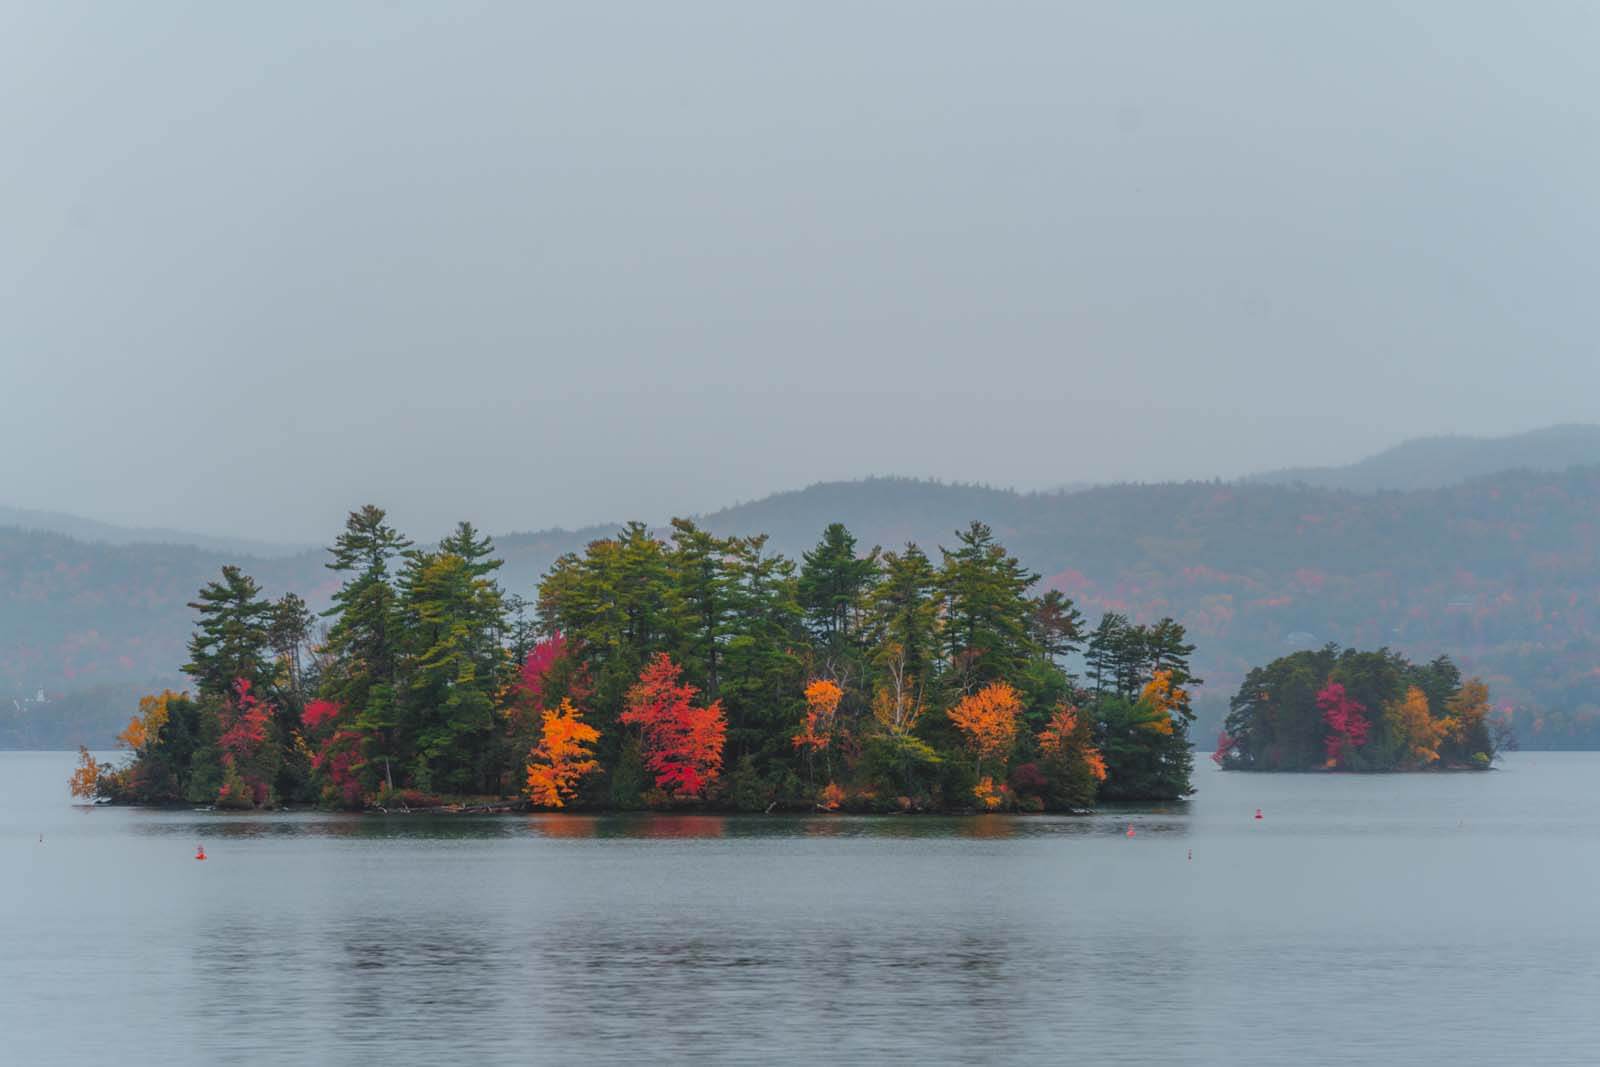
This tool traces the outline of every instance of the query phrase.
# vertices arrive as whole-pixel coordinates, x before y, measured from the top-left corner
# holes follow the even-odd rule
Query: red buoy
[[[203,845],[197,847],[197,852],[194,858],[198,861],[203,861],[207,859],[203,846]]]
[[[1258,820],[1263,819],[1262,809],[1257,808],[1255,812],[1254,818]]]
[[[1134,827],[1130,824],[1127,828],[1126,832],[1126,836],[1130,838],[1136,836]]]

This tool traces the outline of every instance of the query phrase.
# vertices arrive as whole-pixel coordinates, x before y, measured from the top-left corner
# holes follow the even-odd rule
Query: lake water
[[[74,807],[64,789],[73,754],[5,752],[0,765],[0,1061],[17,1064],[454,1063],[920,1061],[1162,1064],[1590,1064],[1600,1061],[1600,813],[1592,799],[1600,754],[1514,753],[1495,774],[1368,777],[1242,775],[1201,768],[1191,804],[1082,817],[371,817],[219,814]]]

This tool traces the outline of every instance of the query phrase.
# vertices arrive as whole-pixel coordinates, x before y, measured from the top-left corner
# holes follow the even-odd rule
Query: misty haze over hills
[[[0,527],[13,527],[26,530],[61,534],[78,540],[115,545],[140,544],[186,545],[221,553],[263,558],[299,554],[317,546],[222,536],[172,529],[127,527],[69,514],[0,506]]]
[[[1412,436],[1591,420],[1599,388],[1596,219],[1596,5],[1395,4],[1294,6],[1251,0],[1224,11],[1207,4],[1034,3],[998,15],[977,4],[872,4],[835,12],[777,5],[403,5],[13,4],[0,47],[0,124],[10,151],[0,260],[8,395],[0,469],[5,504],[261,540],[319,541],[356,499],[386,501],[399,525],[433,539],[464,514],[493,531],[708,511],[781,488],[886,473],[1037,488],[1084,481],[1177,480],[1341,461]]]
[[[1241,482],[1307,486],[1365,492],[1395,489],[1443,488],[1476,477],[1508,470],[1561,471],[1573,466],[1600,463],[1600,424],[1569,424],[1498,437],[1457,435],[1412,439],[1345,466],[1293,468],[1243,475]],[[189,545],[225,554],[271,559],[319,550],[320,545],[242,538],[174,529],[126,527],[77,515],[0,506],[0,526],[63,534],[78,540],[116,545],[139,544]],[[564,544],[576,536],[585,540],[608,535],[624,517],[568,531],[558,528],[535,532],[515,532],[500,537]],[[744,508],[759,505],[763,514],[785,515],[784,501],[804,498],[822,483],[807,489],[776,492],[755,502],[729,505],[709,514],[711,527],[718,528],[716,517],[741,515]],[[999,505],[1015,493],[1004,488],[961,486]],[[1075,482],[1040,491],[1053,494],[1075,493],[1098,487],[1095,483]],[[664,526],[668,516],[654,516],[650,520]],[[805,515],[800,523],[812,522],[816,516]],[[766,530],[782,543],[777,530]]]
[[[1600,565],[1600,455],[1593,427],[1561,427],[1498,441],[1460,438],[1415,442],[1323,476],[1338,482],[1433,477],[1429,486],[1376,494],[1314,486],[1299,472],[1222,482],[1106,486],[1067,493],[1035,493],[892,478],[818,484],[702,515],[697,521],[718,534],[768,533],[771,548],[797,560],[830,521],[844,521],[865,545],[951,544],[954,530],[979,518],[1049,586],[1066,592],[1090,615],[1113,609],[1147,620],[1171,613],[1188,627],[1195,644],[1205,728],[1247,668],[1290,649],[1330,641],[1372,647],[1389,644],[1423,658],[1447,652],[1488,677],[1499,697],[1526,709],[1524,731],[1549,744],[1573,743],[1600,713],[1589,672],[1600,657]],[[69,706],[76,733],[54,734],[36,709],[25,727],[0,715],[0,744],[100,741],[123,720],[137,692],[157,684],[179,685],[194,592],[226,562],[240,562],[274,595],[293,589],[323,607],[338,584],[321,549],[242,559],[238,546],[173,544],[173,531],[127,531],[25,512],[31,526],[57,520],[80,537],[0,525],[0,696],[43,688]],[[502,586],[531,600],[539,577],[556,557],[616,531],[610,526],[499,535]],[[1502,462],[1517,468],[1481,476],[1478,468]]]
[[[1502,437],[1446,436],[1412,439],[1361,461],[1343,467],[1314,467],[1285,469],[1247,476],[1246,481],[1274,484],[1297,484],[1362,492],[1443,487],[1473,478],[1514,469],[1557,471],[1570,467],[1600,462],[1600,425],[1570,423]]]

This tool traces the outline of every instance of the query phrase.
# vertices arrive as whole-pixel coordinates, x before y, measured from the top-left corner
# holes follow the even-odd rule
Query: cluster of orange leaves
[[[1001,807],[1005,799],[1005,790],[1004,786],[997,787],[991,777],[986,775],[979,780],[973,791],[975,797],[984,810],[992,811]]]
[[[1003,682],[995,682],[961,699],[948,712],[949,718],[966,737],[968,745],[980,761],[987,758],[1002,758],[1009,752],[1015,741],[1018,721],[1022,708],[1020,697],[1012,686]]]
[[[599,731],[582,720],[582,714],[569,699],[563,699],[559,708],[542,712],[541,738],[531,751],[527,765],[527,791],[534,804],[559,809],[576,796],[578,782],[586,775],[600,769],[591,747],[599,738]]]
[[[806,711],[801,730],[792,740],[796,747],[820,751],[827,748],[831,742],[838,707],[843,695],[841,688],[832,680],[820,679],[809,683],[804,692]]]
[[[165,689],[161,694],[142,696],[139,701],[139,713],[132,717],[123,731],[116,736],[119,744],[137,753],[144,751],[146,747],[156,742],[169,717],[168,702],[179,695]]]
[[[92,800],[97,795],[102,768],[85,747],[80,746],[80,756],[79,765],[70,776],[69,787],[72,796],[88,800]]]
[[[1050,720],[1038,736],[1040,750],[1048,756],[1058,759],[1070,754],[1074,748],[1078,750],[1077,754],[1097,781],[1103,782],[1107,776],[1106,764],[1100,751],[1090,743],[1086,736],[1079,737],[1081,725],[1076,708],[1063,703],[1058,705]]]
[[[817,802],[817,808],[826,811],[837,811],[843,803],[846,795],[844,790],[836,783],[830,782],[820,791]]]

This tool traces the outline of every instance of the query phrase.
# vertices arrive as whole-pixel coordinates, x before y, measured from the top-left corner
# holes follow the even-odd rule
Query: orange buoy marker
[[[198,861],[203,861],[207,859],[203,846],[201,845],[197,847],[197,851],[194,858]]]
[[[1130,824],[1127,828],[1126,833],[1126,837],[1132,838],[1132,837],[1136,836],[1134,827]]]
[[[1255,812],[1254,818],[1258,820],[1263,819],[1262,809],[1257,808]]]

